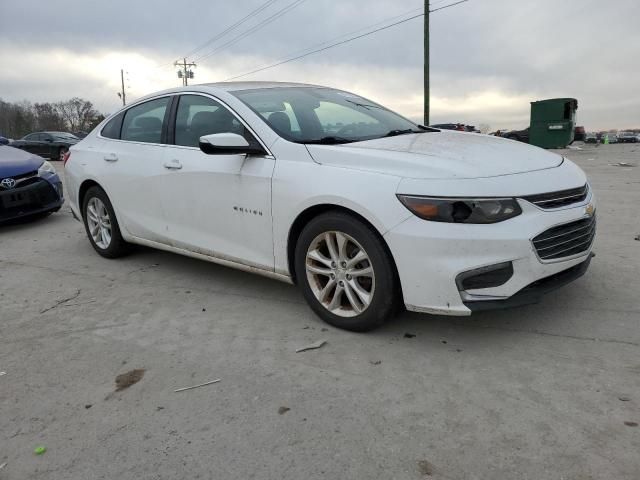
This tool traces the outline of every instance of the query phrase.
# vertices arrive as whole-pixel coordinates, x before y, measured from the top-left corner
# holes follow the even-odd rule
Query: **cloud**
[[[640,48],[640,30],[634,16],[624,13],[638,10],[634,0],[617,0],[614,8],[603,9],[600,1],[556,1],[473,0],[432,15],[432,123],[454,121],[491,124],[495,128],[523,128],[528,122],[529,102],[545,98],[570,96],[580,99],[579,121],[591,129],[640,126],[640,93],[636,93],[640,69],[635,59]],[[78,95],[90,99],[103,111],[110,112],[119,106],[120,68],[127,70],[127,94],[130,99],[180,83],[170,61],[185,54],[262,4],[263,0],[240,2],[193,0],[183,5],[167,0],[149,2],[78,0],[39,1],[24,0],[2,4],[3,27],[0,31],[0,97],[8,100],[55,101]],[[419,121],[422,114],[422,21],[418,19],[327,51],[247,77],[251,80],[289,80],[329,85],[363,94]],[[288,58],[289,54],[422,6],[423,1],[349,0],[308,0],[263,29],[202,61],[197,60],[220,44],[210,45],[195,55],[198,64],[195,82],[216,81]],[[293,0],[278,0],[266,12],[225,39],[232,39]]]

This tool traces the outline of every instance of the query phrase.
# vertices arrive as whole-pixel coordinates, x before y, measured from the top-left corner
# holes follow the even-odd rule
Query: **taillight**
[[[70,151],[68,151],[63,154],[63,166],[66,166],[66,164],[68,161],[70,157]]]

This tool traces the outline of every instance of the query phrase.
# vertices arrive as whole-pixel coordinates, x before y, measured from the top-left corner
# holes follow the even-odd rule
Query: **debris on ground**
[[[121,391],[128,388],[138,382],[143,378],[145,371],[144,369],[135,369],[122,374],[117,376],[115,380],[116,386],[116,391]]]
[[[448,343],[447,340],[441,340],[442,345],[443,344],[447,344]]]
[[[221,380],[222,379],[218,379],[196,385],[187,387],[185,387],[174,390],[174,393],[180,392],[197,388],[209,385],[220,382]]]
[[[432,476],[434,471],[434,469],[433,465],[429,462],[425,460],[420,460],[422,461],[418,461],[418,469],[420,473],[421,474],[427,476]]]
[[[613,164],[609,164],[610,166],[623,167],[634,167],[637,165],[624,162],[620,162]]]
[[[630,421],[626,421],[623,423],[627,426],[632,427],[638,427],[638,423],[636,422]]]
[[[4,469],[6,467],[7,463],[6,462],[1,464],[0,465],[0,470]]]
[[[291,410],[290,408],[285,406],[280,406],[278,410],[278,414],[282,415]]]
[[[296,349],[296,353],[299,353],[304,352],[310,350],[318,349],[320,348],[328,342],[325,340],[320,340],[316,342],[306,346]]]
[[[622,395],[618,397],[619,400],[623,402],[627,402],[631,400],[631,397],[626,395]]]
[[[373,365],[379,365],[383,362],[381,360],[377,360],[375,361],[370,361],[369,363]]]
[[[90,409],[92,406],[92,404],[86,404],[85,407],[85,409]]]
[[[405,333],[404,336],[404,338],[415,338],[416,336],[415,334],[407,333]]]
[[[44,446],[37,446],[34,450],[34,454],[39,455],[40,455],[44,454],[47,450],[48,449]]]
[[[636,241],[640,241],[640,235],[637,235],[635,238]]]
[[[2,371],[1,373],[0,371],[0,376],[2,376],[6,375],[6,372]]]
[[[567,148],[571,150],[584,150],[581,147],[569,145]]]
[[[71,296],[67,298],[62,299],[58,301],[52,306],[44,309],[40,311],[40,314],[43,314],[60,306],[70,301],[75,299],[80,295],[81,291],[80,289],[77,289],[76,293]]]
[[[204,308],[203,307],[202,312],[206,312],[206,308]]]
[[[326,332],[330,330],[327,328],[323,328],[322,327],[321,332]]]

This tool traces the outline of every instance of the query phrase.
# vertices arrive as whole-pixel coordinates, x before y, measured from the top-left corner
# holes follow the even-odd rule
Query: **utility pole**
[[[424,81],[424,125],[428,126],[430,122],[430,20],[429,16],[430,12],[430,0],[425,0],[424,5]]]
[[[181,78],[183,82],[183,86],[188,86],[188,79],[194,79],[194,72],[190,68],[198,66],[194,63],[188,63],[185,57],[182,63],[176,62],[175,61],[174,66],[182,68],[178,72],[178,78]]]
[[[126,104],[126,95],[125,90],[124,75],[124,71],[125,70],[121,69],[121,86],[122,90],[121,91],[121,96],[120,94],[124,107]]]

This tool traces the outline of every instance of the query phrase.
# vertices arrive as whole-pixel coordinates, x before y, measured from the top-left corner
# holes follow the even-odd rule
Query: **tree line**
[[[9,138],[18,139],[31,132],[46,131],[89,132],[106,117],[96,110],[91,102],[77,97],[65,101],[54,103],[49,102],[41,103],[33,103],[26,101],[14,103],[0,100],[0,135]]]

